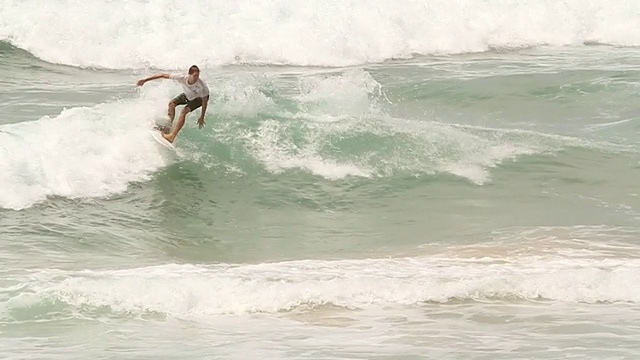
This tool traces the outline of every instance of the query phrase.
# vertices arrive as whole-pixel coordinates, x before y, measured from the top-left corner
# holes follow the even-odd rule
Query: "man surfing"
[[[197,122],[200,129],[205,125],[204,120],[209,97],[209,89],[205,82],[199,78],[200,70],[196,65],[192,65],[188,71],[188,75],[182,74],[169,74],[163,73],[154,75],[138,81],[136,86],[142,86],[148,81],[162,78],[175,80],[182,85],[183,92],[171,100],[168,105],[168,114],[171,127],[175,116],[175,107],[181,105],[185,105],[180,114],[176,126],[171,128],[170,132],[162,131],[162,136],[172,144],[175,140],[176,136],[183,126],[187,114],[202,106],[200,117]]]

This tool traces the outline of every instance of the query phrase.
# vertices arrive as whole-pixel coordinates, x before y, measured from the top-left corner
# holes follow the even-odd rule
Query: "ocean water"
[[[1,0],[0,15],[0,359],[637,359],[640,355],[640,200],[637,182],[640,174],[640,2],[629,0],[535,0],[261,1],[50,0],[46,2]],[[203,130],[195,125],[199,110],[189,116],[172,152],[158,145],[149,134],[151,125],[165,121],[167,101],[181,91],[175,82],[160,79],[135,88],[136,80],[158,72],[183,72],[196,63],[212,92]]]

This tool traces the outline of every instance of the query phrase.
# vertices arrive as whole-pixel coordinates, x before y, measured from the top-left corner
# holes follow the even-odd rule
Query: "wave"
[[[396,2],[352,0],[309,1],[302,4],[293,0],[256,1],[248,0],[230,3],[222,0],[197,0],[189,2],[188,6],[166,1],[125,0],[117,2],[98,0],[93,2],[52,0],[45,6],[35,2],[25,3],[18,0],[5,0],[0,11],[0,40],[8,41],[46,61],[74,66],[118,69],[129,68],[184,68],[195,62],[205,67],[232,64],[284,64],[304,66],[343,66],[410,57],[420,54],[452,54],[545,45],[608,44],[620,46],[640,46],[640,3],[633,0],[618,1],[615,5],[598,0],[529,0],[514,2],[465,0],[453,2],[442,0],[415,1],[401,0]]]
[[[171,82],[157,82],[144,87],[139,94],[124,100],[116,99],[93,106],[66,109],[56,116],[15,124],[0,126],[0,186],[11,190],[0,193],[0,208],[20,210],[53,197],[61,197],[74,199],[106,197],[124,192],[131,183],[147,181],[158,174],[158,170],[177,161],[189,161],[200,166],[204,177],[215,176],[217,181],[226,181],[206,169],[218,168],[252,177],[274,176],[317,177],[327,182],[354,178],[443,177],[448,181],[465,181],[475,185],[483,185],[491,181],[492,170],[505,162],[532,155],[548,156],[559,150],[574,147],[596,151],[621,151],[607,145],[577,138],[513,129],[486,128],[443,123],[427,119],[407,119],[390,116],[385,107],[388,101],[380,84],[365,70],[350,70],[302,77],[296,94],[275,87],[267,76],[240,76],[216,82],[204,131],[192,130],[190,117],[176,144],[179,151],[177,156],[168,156],[149,136],[150,124],[166,116],[166,101],[178,88]]]
[[[0,126],[0,184],[9,190],[0,194],[0,208],[19,210],[41,202],[49,197],[64,197],[73,199],[101,197],[124,192],[130,182],[147,180],[155,170],[169,162],[149,135],[150,123],[159,115],[144,109],[162,109],[147,97],[134,103],[116,101],[89,107],[68,108],[55,117],[46,116],[35,121]]]
[[[28,307],[33,316],[40,317],[49,313],[106,312],[112,315],[126,315],[161,314],[179,318],[205,318],[218,315],[235,315],[251,313],[278,313],[327,306],[354,309],[393,305],[418,306],[427,303],[451,303],[483,301],[551,301],[586,303],[640,302],[640,293],[631,285],[640,274],[638,253],[633,248],[633,240],[638,231],[628,233],[623,229],[583,228],[543,228],[522,230],[510,229],[497,235],[497,241],[481,245],[472,245],[459,248],[453,247],[413,257],[385,258],[381,259],[307,260],[252,264],[228,264],[204,265],[170,264],[118,270],[84,270],[80,271],[47,269],[32,270],[28,274],[3,276],[5,284],[0,290],[0,317],[12,319]],[[623,242],[602,243],[599,239],[613,237]],[[505,243],[499,239],[506,236],[512,240]]]

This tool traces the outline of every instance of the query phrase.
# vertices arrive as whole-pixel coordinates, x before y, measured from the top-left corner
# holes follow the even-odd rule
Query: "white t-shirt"
[[[200,97],[204,97],[209,95],[209,89],[205,82],[200,78],[193,84],[188,84],[188,80],[189,76],[184,74],[171,74],[169,78],[178,82],[182,85],[186,98],[190,101],[196,98]]]

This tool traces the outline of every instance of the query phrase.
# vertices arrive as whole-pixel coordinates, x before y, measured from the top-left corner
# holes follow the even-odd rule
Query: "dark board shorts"
[[[190,101],[187,99],[185,94],[181,92],[181,94],[175,97],[172,101],[176,106],[183,105],[185,105],[192,111],[202,106],[202,98],[196,98]]]

